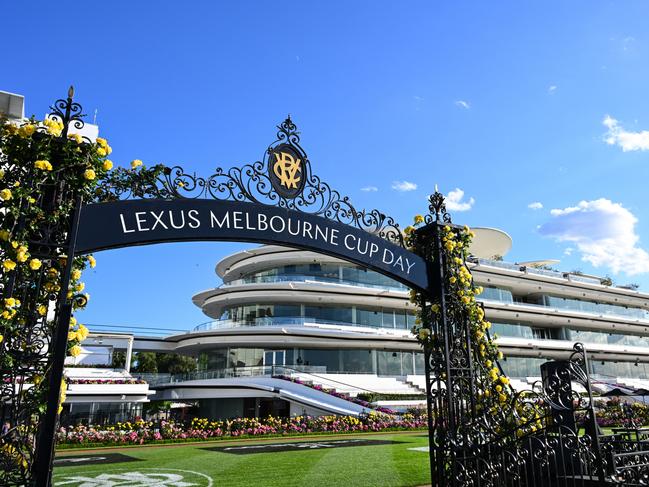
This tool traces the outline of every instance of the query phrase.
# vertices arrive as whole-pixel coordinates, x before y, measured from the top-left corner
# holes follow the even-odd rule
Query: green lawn
[[[72,456],[92,456],[119,453],[140,461],[79,466],[56,466],[54,470],[54,485],[77,487],[111,486],[152,487],[226,486],[231,487],[252,486],[256,487],[327,486],[363,487],[368,486],[416,486],[430,483],[427,452],[408,450],[410,448],[427,446],[427,438],[424,433],[408,434],[391,433],[378,435],[321,436],[304,438],[226,441],[198,444],[104,449],[88,451],[66,451],[57,453],[57,460]],[[308,442],[341,445],[337,441],[364,440],[390,442],[385,444],[307,449],[241,454],[205,450],[211,448],[271,445]]]

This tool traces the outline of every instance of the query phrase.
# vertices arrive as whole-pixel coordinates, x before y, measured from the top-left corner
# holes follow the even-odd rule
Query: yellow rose
[[[71,275],[72,280],[78,280],[81,276],[82,274],[80,270],[78,269],[74,269],[71,274]]]
[[[3,267],[6,271],[10,271],[14,269],[16,267],[16,263],[10,259],[7,259],[3,261]]]
[[[35,258],[31,260],[29,264],[30,269],[35,270],[41,269],[42,263],[39,259]]]
[[[77,144],[81,144],[83,141],[83,139],[81,135],[79,134],[69,134],[68,137],[70,139],[76,141]]]
[[[4,200],[2,201],[7,201],[11,199],[12,198],[12,194],[11,190],[4,188],[6,189],[1,190],[0,193],[0,199]]]
[[[88,180],[93,180],[96,178],[96,174],[94,170],[92,169],[87,169],[84,173],[84,178]]]
[[[63,128],[63,123],[52,118],[48,118],[43,121],[43,125],[47,126],[47,132],[52,135],[56,136],[60,136]]]
[[[49,161],[45,160],[38,160],[34,162],[34,166],[38,169],[40,169],[46,171],[50,171],[53,169],[51,164]]]
[[[23,263],[27,261],[29,257],[29,255],[26,251],[22,250],[21,250],[17,252],[16,256],[16,260],[21,263]]]
[[[39,305],[38,308],[38,312],[40,316],[45,316],[47,312],[47,307],[44,305]]]
[[[107,155],[107,153],[105,149],[101,147],[100,147],[98,148],[97,149],[97,154],[101,157],[103,157]]]
[[[91,268],[95,268],[96,264],[96,262],[95,258],[91,255],[89,255],[88,257],[87,255],[87,260]]]
[[[421,215],[416,215],[414,218],[414,222],[415,224],[419,224],[424,222],[424,217]]]
[[[20,137],[27,138],[32,136],[36,129],[36,126],[32,124],[26,124],[28,125],[24,125],[18,129],[18,133]]]
[[[71,328],[77,325],[77,321],[75,317],[71,317],[70,320],[70,326]]]
[[[77,332],[75,331],[69,331],[68,334],[68,342],[74,341],[77,340]]]
[[[77,357],[81,352],[81,347],[77,346],[79,345],[75,345],[69,349],[69,355],[73,357]]]
[[[87,327],[82,324],[80,324],[78,329],[77,332],[77,339],[80,341],[84,341],[87,337],[89,333],[89,331]]]
[[[96,138],[96,143],[101,147],[105,148],[108,144],[106,139],[99,137]]]
[[[135,169],[143,164],[141,160],[137,159],[131,162],[131,168],[134,169]]]
[[[15,298],[11,297],[9,298],[7,298],[3,301],[5,301],[5,306],[9,307],[13,307],[16,305],[16,301]]]
[[[107,171],[111,170],[113,167],[113,163],[111,160],[107,159],[103,162],[103,169]]]
[[[110,155],[112,152],[112,147],[108,145],[105,148],[107,155]]]
[[[0,344],[2,342],[4,338],[3,335],[0,334]]]
[[[81,282],[79,282],[75,287],[75,291],[78,292],[82,292],[85,287],[85,283]]]

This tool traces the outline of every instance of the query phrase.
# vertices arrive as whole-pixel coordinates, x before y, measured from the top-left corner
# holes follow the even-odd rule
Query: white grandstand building
[[[213,418],[248,416],[311,414],[363,414],[369,408],[348,398],[371,396],[376,404],[397,409],[424,403],[424,360],[419,345],[410,333],[415,318],[407,287],[380,274],[341,260],[307,251],[274,246],[263,246],[228,256],[217,264],[216,272],[224,284],[196,294],[192,300],[211,319],[189,331],[165,337],[133,337],[135,350],[180,353],[198,358],[199,371],[181,376],[147,377],[156,394],[148,398],[197,405],[196,414]],[[485,288],[480,297],[505,358],[501,364],[516,388],[527,388],[540,377],[539,365],[548,359],[566,357],[576,340],[585,344],[590,358],[590,371],[596,391],[603,392],[615,386],[649,389],[649,295],[633,289],[614,287],[598,277],[547,270],[548,262],[511,263],[482,257],[506,254],[512,243],[506,233],[491,229],[478,229],[472,252],[476,257],[469,263],[475,282]],[[335,391],[335,396],[319,389]]]

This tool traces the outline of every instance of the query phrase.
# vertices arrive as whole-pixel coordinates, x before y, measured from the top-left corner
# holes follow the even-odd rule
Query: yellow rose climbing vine
[[[161,164],[147,169],[140,160],[135,160],[126,168],[115,168],[109,157],[112,150],[107,140],[101,137],[91,140],[74,130],[82,125],[71,123],[67,136],[61,117],[52,117],[44,120],[12,121],[0,118],[0,395],[5,407],[3,431],[0,435],[0,485],[19,484],[29,478],[39,417],[46,409],[47,383],[46,378],[50,365],[47,353],[51,346],[56,315],[55,302],[62,292],[62,274],[69,258],[73,259],[69,287],[65,292],[72,305],[73,313],[84,308],[89,300],[82,277],[84,270],[95,267],[96,261],[92,255],[74,257],[66,255],[66,243],[69,220],[74,211],[75,199],[82,198],[84,202],[96,202],[116,199],[113,190],[124,191],[154,182],[164,169]],[[89,333],[89,329],[72,316],[67,334],[67,356],[76,357],[82,352],[81,345]],[[66,386],[62,382],[60,403],[64,400]]]

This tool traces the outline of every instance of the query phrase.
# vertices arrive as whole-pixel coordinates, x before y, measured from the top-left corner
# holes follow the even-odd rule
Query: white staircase
[[[313,374],[296,372],[290,376],[306,383],[320,386],[326,389],[332,389],[339,393],[355,397],[359,394],[374,392],[372,393],[394,394],[415,395],[423,393],[418,386],[409,382],[407,377],[405,382],[395,377],[383,377],[372,374]],[[419,377],[417,376],[407,376],[410,377]]]

